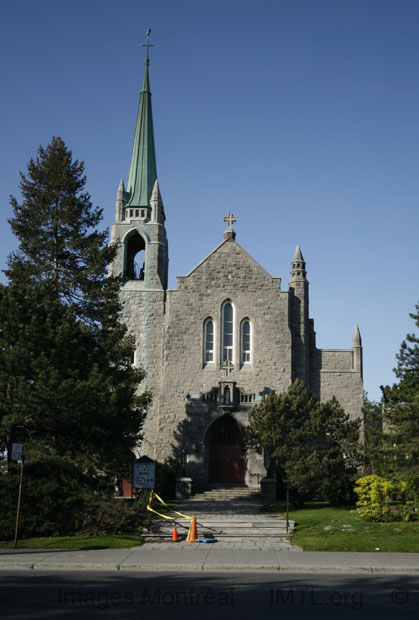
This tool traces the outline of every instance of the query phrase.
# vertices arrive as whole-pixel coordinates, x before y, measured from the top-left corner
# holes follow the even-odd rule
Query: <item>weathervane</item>
[[[151,31],[151,28],[148,28],[146,32],[146,42],[145,44],[141,44],[141,46],[146,47],[146,58],[145,60],[146,64],[149,64],[149,57],[148,55],[149,51],[149,47],[153,47],[155,45],[149,43],[149,39]]]

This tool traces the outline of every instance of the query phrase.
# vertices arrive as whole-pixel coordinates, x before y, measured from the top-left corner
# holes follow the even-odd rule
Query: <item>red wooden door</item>
[[[209,482],[239,483],[243,483],[245,479],[245,458],[240,444],[241,434],[238,424],[231,416],[224,416],[219,421],[215,422],[211,431],[209,439]]]
[[[209,461],[209,482],[243,483],[245,479],[245,458],[241,451],[239,444],[228,444],[222,445],[213,444],[210,446]]]

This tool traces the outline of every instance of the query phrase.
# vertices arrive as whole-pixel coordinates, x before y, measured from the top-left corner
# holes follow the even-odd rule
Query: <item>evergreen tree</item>
[[[364,432],[364,471],[365,475],[371,475],[388,476],[392,470],[392,457],[389,453],[386,438],[383,427],[384,417],[382,404],[371,401],[365,393],[362,411],[363,412]]]
[[[390,449],[392,448],[394,468],[400,474],[419,472],[419,337],[413,333],[409,333],[401,345],[397,358],[397,366],[394,371],[399,381],[391,386],[382,387],[385,420],[387,424],[387,438]],[[416,313],[410,313],[411,318],[415,320],[416,328],[419,328],[419,302],[416,306]]]
[[[0,439],[4,448],[14,442],[36,445],[60,456],[78,460],[83,469],[102,479],[105,473],[112,477],[122,474],[123,458],[141,440],[141,428],[149,399],[148,395],[136,396],[136,389],[143,376],[142,371],[131,366],[132,342],[124,337],[122,328],[105,333],[81,322],[76,316],[73,309],[59,301],[46,298],[44,288],[23,287],[13,284],[8,287],[0,287],[0,410]]]
[[[109,295],[113,304],[118,284],[113,278],[107,278],[106,268],[115,255],[115,248],[107,244],[107,231],[99,232],[96,228],[102,220],[102,210],[93,207],[88,193],[84,191],[86,183],[83,162],[72,161],[72,155],[60,137],[53,137],[47,148],[39,147],[36,159],[31,159],[27,167],[27,175],[21,173],[20,189],[23,200],[20,204],[15,197],[10,197],[14,215],[9,222],[19,242],[18,250],[9,256],[6,273],[10,281],[24,285],[43,283],[47,292],[58,297],[74,308],[77,315],[87,321],[100,321]]]
[[[358,447],[359,421],[350,421],[335,398],[321,405],[317,398],[300,380],[296,380],[286,393],[278,394],[272,391],[264,401],[254,407],[250,412],[247,436],[249,442],[260,446],[269,454],[279,479],[290,488],[292,500],[296,504],[300,504],[317,493],[322,492],[335,501],[341,501],[348,494],[352,481],[356,476],[356,467],[359,461]]]
[[[95,230],[101,219],[101,210],[92,207],[89,195],[83,191],[86,183],[83,164],[75,161],[60,138],[53,138],[48,148],[39,147],[37,159],[29,162],[27,176],[21,175],[22,204],[11,198],[14,214],[10,222],[20,246],[9,258],[7,272],[9,287],[0,286],[0,447],[9,450],[12,442],[24,443],[24,451],[32,466],[28,471],[43,472],[44,479],[54,479],[51,489],[57,487],[57,479],[66,480],[68,492],[76,494],[71,506],[80,504],[77,496],[107,488],[113,491],[116,479],[126,474],[131,451],[141,439],[141,429],[151,396],[147,393],[137,394],[144,373],[131,364],[133,344],[120,320],[119,279],[107,277],[107,268],[116,250],[106,244],[107,233]],[[43,508],[48,500],[47,493],[42,498]],[[61,462],[63,476],[56,474]],[[70,484],[71,471],[76,472]]]

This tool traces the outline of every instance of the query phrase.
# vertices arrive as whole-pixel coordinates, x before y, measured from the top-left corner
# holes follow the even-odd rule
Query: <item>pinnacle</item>
[[[158,180],[156,179],[154,184],[151,196],[150,202],[153,201],[161,201],[161,196],[159,187]]]
[[[353,346],[362,346],[362,341],[358,324],[356,324],[354,329],[353,340]]]
[[[296,248],[294,256],[293,261],[304,261],[304,259],[299,245],[297,245]]]
[[[120,184],[119,184],[117,192],[117,196],[118,198],[123,197],[125,189],[124,182],[125,181],[121,178]]]

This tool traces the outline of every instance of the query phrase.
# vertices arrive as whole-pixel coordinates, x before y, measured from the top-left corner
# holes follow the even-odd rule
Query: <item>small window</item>
[[[231,303],[228,302],[224,304],[222,312],[223,328],[222,338],[223,350],[222,361],[225,362],[228,360],[233,362],[233,308]]]
[[[210,363],[214,361],[214,324],[211,319],[207,319],[204,326],[204,364]]]
[[[251,328],[250,323],[247,319],[242,322],[241,333],[241,360],[242,364],[249,363],[251,362]]]

